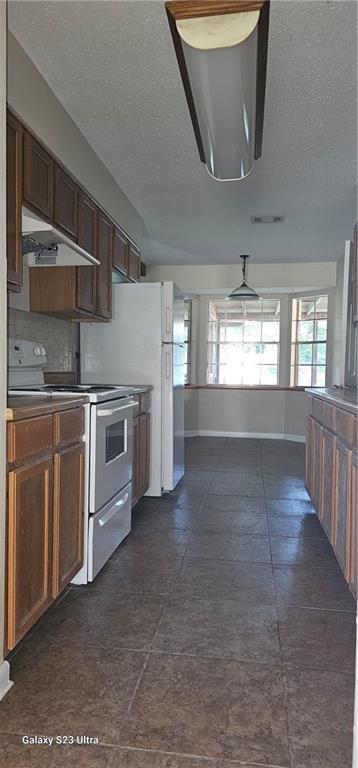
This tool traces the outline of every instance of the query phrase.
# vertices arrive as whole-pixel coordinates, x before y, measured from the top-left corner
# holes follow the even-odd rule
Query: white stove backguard
[[[8,388],[42,386],[44,383],[44,369],[47,363],[46,348],[36,342],[20,339],[10,338],[8,344]]]

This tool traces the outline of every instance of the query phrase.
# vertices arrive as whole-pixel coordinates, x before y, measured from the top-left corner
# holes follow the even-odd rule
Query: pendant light
[[[242,271],[242,278],[243,276],[242,284],[238,287],[234,289],[230,295],[226,297],[226,300],[256,300],[260,298],[253,288],[248,286],[246,282],[246,260],[251,257],[248,255],[242,255],[239,257],[243,260]]]

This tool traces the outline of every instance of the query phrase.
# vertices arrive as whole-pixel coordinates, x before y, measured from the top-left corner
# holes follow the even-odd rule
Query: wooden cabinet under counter
[[[7,410],[8,462],[7,545],[6,558],[6,602],[7,608],[5,650],[11,650],[27,632],[82,567],[83,559],[84,487],[84,417],[83,398],[60,399],[13,397]]]
[[[132,508],[144,496],[149,487],[150,481],[150,436],[151,422],[149,408],[150,410],[151,399],[150,390],[137,395],[138,404],[133,421],[133,463],[132,486]]]
[[[341,395],[335,391],[330,392],[309,390],[310,401],[310,413],[308,417],[306,447],[306,486],[326,534],[333,548],[340,566],[353,595],[357,598],[357,481],[357,407],[354,400],[345,389]]]

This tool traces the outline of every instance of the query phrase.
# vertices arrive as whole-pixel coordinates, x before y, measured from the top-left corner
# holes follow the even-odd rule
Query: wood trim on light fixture
[[[266,0],[168,0],[166,3],[166,8],[176,20],[182,19],[204,17],[215,15],[223,15],[233,13],[256,11],[261,11]]]
[[[177,29],[176,20],[245,12],[260,11],[258,26],[256,97],[255,139],[255,159],[259,158],[262,153],[265,95],[266,87],[267,57],[270,0],[167,0],[165,6],[181,76],[201,162],[206,163],[206,159],[191,87],[180,36]]]

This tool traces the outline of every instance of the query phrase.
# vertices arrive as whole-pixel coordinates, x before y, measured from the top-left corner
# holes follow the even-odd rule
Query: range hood
[[[22,209],[22,251],[29,267],[54,266],[99,265],[100,262],[93,256],[74,242],[73,240],[50,223],[43,220],[30,210],[23,206]]]

